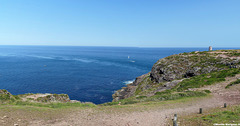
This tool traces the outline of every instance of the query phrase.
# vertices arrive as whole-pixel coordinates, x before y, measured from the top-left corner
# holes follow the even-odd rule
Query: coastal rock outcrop
[[[146,96],[152,96],[157,92],[162,91],[173,88],[175,86],[180,82],[186,78],[188,78],[199,75],[209,73],[215,71],[223,70],[233,68],[240,68],[240,50],[217,50],[219,51],[199,52],[183,53],[166,57],[157,61],[153,66],[151,72],[136,78],[136,80],[132,83],[127,85],[127,87],[124,87],[113,94],[113,101],[117,101],[123,99],[131,97]]]
[[[40,93],[35,94],[29,93],[30,94],[13,95],[11,93],[4,89],[0,89],[0,103],[4,103],[13,102],[17,100],[20,101],[34,102],[43,103],[54,103],[52,102],[67,103],[67,102],[74,103],[79,102],[81,101],[74,100],[70,100],[69,96],[66,94],[52,94],[48,93],[44,94],[38,94]]]
[[[4,89],[0,89],[0,103],[7,103],[7,102],[16,100],[16,96],[15,98],[11,93]]]
[[[66,94],[51,94],[48,93],[44,94],[27,94],[19,95],[20,98],[24,101],[38,102],[45,103],[59,102],[62,103],[71,102],[71,101],[68,95]]]

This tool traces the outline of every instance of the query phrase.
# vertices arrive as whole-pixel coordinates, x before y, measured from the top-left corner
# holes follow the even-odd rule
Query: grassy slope
[[[180,124],[188,126],[193,125],[209,126],[214,124],[215,123],[221,124],[222,123],[228,123],[235,124],[240,123],[240,105],[236,105],[238,106],[230,106],[226,108],[217,108],[210,110],[204,111],[204,115],[198,114],[182,117],[180,117],[179,120]]]
[[[192,88],[198,88],[202,87],[206,85],[211,85],[220,82],[225,81],[225,78],[228,77],[232,77],[240,73],[240,69],[238,69],[234,68],[236,69],[221,70],[223,71],[214,72],[197,76],[187,79],[186,79],[181,82],[176,86],[173,88],[169,90],[166,90],[162,92],[157,92],[154,96],[148,97],[144,96],[132,97],[125,99],[121,100],[118,102],[113,102],[102,104],[105,105],[115,105],[119,104],[120,101],[122,105],[127,104],[132,104],[141,102],[156,101],[174,100],[179,99],[190,97],[195,97],[206,96],[211,92],[207,90],[205,91],[190,91],[187,89]]]

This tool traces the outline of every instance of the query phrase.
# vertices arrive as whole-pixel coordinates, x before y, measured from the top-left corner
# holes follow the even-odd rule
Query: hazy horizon
[[[47,46],[45,47],[49,46],[53,46],[52,47],[56,46],[57,47],[62,47],[60,46],[65,47],[65,46],[68,47],[114,47],[119,48],[117,47],[122,48],[120,47],[127,48],[209,48],[209,46],[201,47],[202,46],[196,47],[180,47],[182,46],[174,47],[160,47],[144,46],[90,46],[92,45],[88,46],[74,45],[0,45],[1,46]],[[211,46],[214,48],[234,48],[232,49],[240,48],[240,46],[238,47],[229,47],[231,46],[227,47],[217,47],[210,45]]]

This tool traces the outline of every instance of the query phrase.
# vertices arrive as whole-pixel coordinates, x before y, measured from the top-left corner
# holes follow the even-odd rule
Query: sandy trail
[[[40,121],[35,121],[31,122],[31,126],[40,126],[44,125],[59,126],[68,126],[66,125],[73,126],[157,126],[155,125],[162,126],[167,126],[170,119],[172,119],[175,113],[179,115],[179,116],[184,115],[191,114],[199,112],[199,108],[203,108],[203,112],[209,109],[213,108],[222,107],[225,102],[229,105],[238,104],[240,103],[240,85],[235,85],[229,89],[225,89],[225,86],[231,82],[236,80],[236,79],[240,78],[240,74],[235,77],[231,77],[226,79],[227,81],[223,82],[213,85],[207,86],[196,90],[210,90],[213,96],[205,98],[201,98],[197,100],[193,100],[189,102],[183,103],[177,103],[165,105],[162,105],[158,107],[154,107],[154,109],[140,111],[135,111],[129,112],[118,110],[119,111],[113,110],[108,110],[112,112],[107,112],[104,110],[86,109],[88,110],[79,110],[68,115],[62,119],[48,122]]]

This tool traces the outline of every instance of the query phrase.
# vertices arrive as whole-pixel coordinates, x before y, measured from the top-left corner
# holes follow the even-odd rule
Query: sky
[[[240,0],[0,0],[0,45],[55,45],[62,46],[66,45],[71,46],[110,46],[133,47],[206,47],[210,46],[217,47],[240,47]]]

